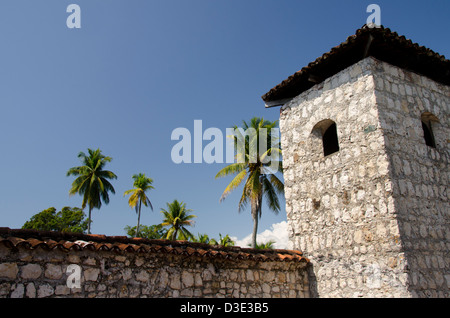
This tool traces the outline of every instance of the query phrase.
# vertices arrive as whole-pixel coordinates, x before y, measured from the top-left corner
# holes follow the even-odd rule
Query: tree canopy
[[[163,222],[160,224],[163,226],[167,226],[168,228],[167,234],[166,238],[172,240],[187,240],[193,237],[192,233],[189,232],[186,227],[195,225],[192,219],[196,217],[195,215],[189,214],[192,210],[186,208],[186,204],[175,199],[172,203],[167,203],[167,210],[161,208],[161,212],[163,215]]]
[[[57,212],[55,207],[51,207],[32,216],[30,220],[25,223],[22,228],[25,229],[31,229],[47,231],[76,232],[74,233],[85,233],[88,227],[88,221],[85,217],[85,214],[82,209],[75,207],[63,207],[62,210]]]

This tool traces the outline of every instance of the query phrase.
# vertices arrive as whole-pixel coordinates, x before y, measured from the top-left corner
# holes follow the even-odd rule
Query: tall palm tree
[[[104,204],[109,204],[109,197],[108,192],[115,194],[114,188],[108,180],[109,179],[117,179],[117,176],[112,172],[107,170],[103,170],[106,164],[112,160],[112,158],[102,155],[100,149],[94,150],[88,149],[89,156],[82,152],[81,151],[78,155],[84,165],[71,168],[67,171],[67,177],[72,175],[77,177],[73,182],[69,194],[73,195],[77,193],[83,196],[82,209],[84,209],[88,204],[89,208],[88,234],[90,234],[91,214],[92,209],[95,208],[100,209],[103,200]]]
[[[193,210],[186,209],[186,204],[182,202],[178,202],[178,200],[175,200],[171,203],[167,203],[168,210],[162,209],[161,212],[164,216],[161,225],[169,227],[166,238],[170,240],[177,240],[178,238],[185,239],[193,238],[193,236],[186,228],[186,226],[191,226],[195,223],[192,219],[196,217],[196,216],[188,213]]]
[[[243,120],[243,129],[247,132],[252,130],[256,133],[247,135],[234,126],[235,132],[233,136],[235,143],[236,156],[237,162],[226,166],[217,173],[216,178],[224,177],[230,175],[236,175],[226,188],[221,196],[220,201],[222,201],[235,189],[244,182],[243,191],[238,206],[239,213],[243,210],[250,201],[253,222],[252,243],[252,247],[257,248],[256,240],[258,225],[258,220],[261,216],[262,212],[262,199],[265,197],[270,210],[277,214],[280,210],[280,206],[278,195],[284,195],[284,185],[275,174],[272,168],[277,166],[277,171],[282,171],[281,159],[277,161],[277,155],[281,154],[279,138],[272,129],[276,127],[278,121],[272,122],[268,121],[261,118],[253,117],[248,124]],[[238,147],[240,142],[245,147]],[[254,149],[262,150],[256,153]],[[265,134],[265,138],[259,138]]]
[[[153,207],[147,195],[146,196],[146,191],[154,188],[152,185],[153,179],[146,177],[145,174],[139,173],[132,176],[134,182],[133,184],[134,188],[129,190],[125,191],[124,196],[130,194],[129,200],[128,202],[130,207],[135,208],[136,212],[138,215],[138,219],[136,231],[136,237],[138,235],[140,222],[141,207],[143,203],[146,207],[150,206],[153,211]]]

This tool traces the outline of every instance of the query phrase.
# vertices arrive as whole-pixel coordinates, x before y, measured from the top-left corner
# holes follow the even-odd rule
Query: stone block
[[[19,270],[17,264],[15,263],[1,263],[0,266],[0,278],[2,278],[15,279],[17,275]]]
[[[54,288],[51,285],[47,284],[43,284],[45,285],[40,285],[38,288],[37,297],[39,298],[43,298],[51,296],[54,292]]]
[[[184,287],[189,288],[195,285],[195,280],[194,276],[191,272],[185,271],[183,271],[182,274],[182,282],[184,286]]]
[[[89,268],[84,270],[84,275],[85,281],[97,281],[98,277],[100,273],[100,270],[96,268]]]
[[[46,268],[44,274],[45,277],[51,279],[59,279],[61,278],[63,274],[62,269],[60,265],[48,264],[47,263]]]
[[[42,269],[40,265],[38,264],[28,264],[21,267],[21,277],[25,279],[35,279],[39,278],[42,273]]]

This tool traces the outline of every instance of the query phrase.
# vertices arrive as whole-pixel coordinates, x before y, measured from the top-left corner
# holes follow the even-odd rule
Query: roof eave
[[[348,37],[346,41],[335,47],[295,73],[263,95],[262,98],[266,106],[272,107],[284,105],[281,101],[292,99],[317,84],[365,58],[371,56],[375,58],[431,78],[432,79],[445,85],[450,85],[450,61],[443,56],[413,42],[384,27],[372,28],[366,26],[356,31],[355,35]]]

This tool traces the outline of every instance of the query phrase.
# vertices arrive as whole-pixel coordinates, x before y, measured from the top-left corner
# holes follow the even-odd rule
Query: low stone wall
[[[193,246],[192,243],[176,246],[117,244],[91,244],[85,241],[58,243],[40,243],[33,239],[21,239],[4,238],[0,243],[0,297],[23,298],[66,297],[78,297],[82,298],[107,297],[232,297],[236,298],[309,297],[309,287],[306,270],[309,262],[294,252],[256,252],[256,250],[235,248],[227,249],[203,249],[204,246]],[[79,273],[79,287],[73,285]]]

